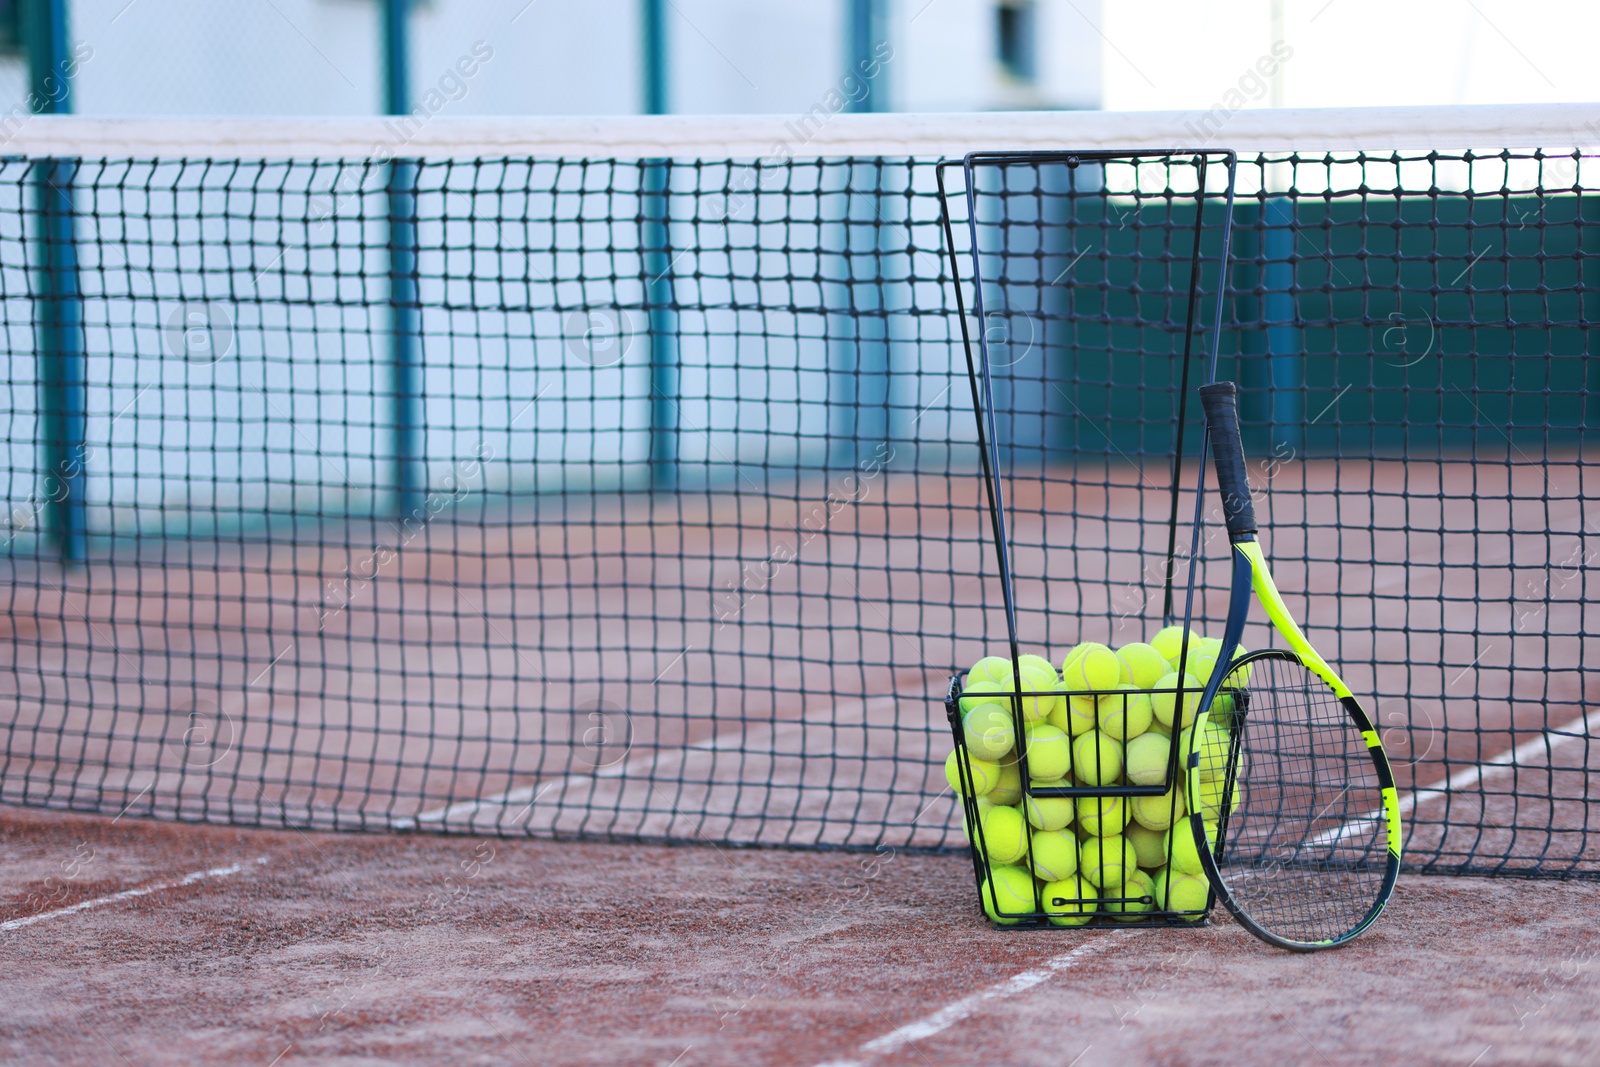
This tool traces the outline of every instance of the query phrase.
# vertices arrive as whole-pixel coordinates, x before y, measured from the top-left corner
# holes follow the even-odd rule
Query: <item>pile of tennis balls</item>
[[[1031,654],[1019,656],[1015,680],[1011,657],[985,656],[968,670],[960,704],[971,779],[990,875],[981,887],[983,908],[996,923],[1014,924],[1024,920],[1000,914],[1044,911],[1055,926],[1085,925],[1099,912],[1130,923],[1152,909],[1201,913],[1210,891],[1185,803],[1182,777],[1164,796],[1037,798],[1024,796],[1011,697],[997,694],[1021,692],[1027,767],[1034,787],[1156,785],[1166,782],[1173,730],[1179,731],[1180,753],[1198,743],[1203,786],[1199,797],[1209,838],[1214,842],[1228,743],[1225,727],[1208,724],[1196,743],[1191,735],[1201,692],[1217,665],[1223,642],[1174,626],[1160,630],[1149,640],[1112,648],[1092,641],[1077,645],[1063,659],[1059,673],[1047,658]],[[956,750],[945,762],[946,778],[958,793],[964,793]],[[1188,636],[1183,675],[1177,670]]]

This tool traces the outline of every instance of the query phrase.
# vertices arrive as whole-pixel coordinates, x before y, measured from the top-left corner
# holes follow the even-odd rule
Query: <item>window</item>
[[[1036,79],[1036,35],[1035,30],[1036,12],[1033,0],[1002,0],[997,9],[997,59],[1002,70],[1015,80],[1031,83]]]
[[[23,48],[23,37],[21,21],[21,8],[25,0],[0,0],[0,52],[17,52]]]

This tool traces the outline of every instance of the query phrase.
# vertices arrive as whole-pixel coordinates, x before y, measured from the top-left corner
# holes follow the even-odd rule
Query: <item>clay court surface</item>
[[[0,808],[0,1061],[23,1064],[503,1063],[508,1064],[1154,1064],[1592,1064],[1600,1059],[1600,884],[1406,876],[1382,922],[1340,951],[1298,956],[1261,945],[1218,911],[1203,930],[998,931],[975,913],[969,860],[959,854],[833,853],[625,845],[422,835],[344,835],[198,827]]]

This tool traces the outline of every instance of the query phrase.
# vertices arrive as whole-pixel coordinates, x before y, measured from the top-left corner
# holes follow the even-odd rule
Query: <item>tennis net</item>
[[[1600,132],[1582,109],[1533,107],[1219,114],[464,121],[400,130],[377,121],[148,122],[34,118],[12,134],[0,163],[6,642],[0,678],[0,801],[247,825],[478,832],[809,847],[962,848],[957,806],[943,783],[945,681],[1005,634],[935,176],[939,159],[1010,148],[1237,148],[1229,270],[1203,294],[1222,303],[1222,376],[1237,379],[1269,553],[1296,615],[1375,713],[1402,781],[1411,869],[1600,875],[1600,693],[1582,667],[1600,661],[1594,455],[1600,407],[1595,340]],[[1027,634],[1056,660],[1077,640],[1139,640],[1161,624],[1173,453],[1199,426],[1179,424],[1174,255],[1189,227],[1171,168],[1102,175],[1067,239],[1037,186],[991,189],[980,199],[1002,308],[979,328],[1009,353],[996,395]],[[1221,624],[1225,539],[1208,537],[1195,559],[1202,622]]]

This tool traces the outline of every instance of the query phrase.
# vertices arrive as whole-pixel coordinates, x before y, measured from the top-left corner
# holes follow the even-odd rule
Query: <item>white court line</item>
[[[126,890],[106,896],[80,902],[73,905],[16,919],[0,922],[0,931],[9,931],[21,928],[43,920],[59,917],[125,900],[144,896],[163,890],[185,886],[207,879],[225,877],[238,873],[245,868],[242,863],[225,867],[193,872],[178,880]],[[255,864],[265,864],[268,858],[263,856],[251,861]]]
[[[861,1046],[860,1052],[871,1058],[896,1052],[906,1046],[938,1034],[967,1019],[990,1001],[1006,998],[1034,988],[1120,936],[1119,931],[1102,934],[1036,968],[1022,972],[1001,983],[957,1001],[923,1018],[902,1026]],[[863,1058],[830,1061],[818,1067],[861,1067]]]
[[[1548,728],[1526,742],[1491,759],[1471,765],[1438,784],[1414,790],[1399,800],[1401,818],[1411,813],[1420,804],[1481,783],[1487,778],[1515,769],[1531,756],[1551,752],[1569,742],[1583,738],[1591,738],[1600,725],[1600,708],[1552,730]],[[1317,848],[1336,843],[1356,829],[1384,816],[1380,808],[1324,832],[1311,839],[1306,847]]]
[[[585,782],[627,777],[643,771],[656,769],[652,765],[671,756],[687,757],[694,752],[716,751],[728,745],[749,743],[752,733],[746,726],[678,748],[663,749],[624,763],[587,774],[574,774],[540,785],[525,786],[482,798],[457,802],[420,813],[416,816],[392,820],[391,827],[397,830],[415,829],[419,824],[440,822],[461,815],[470,815],[488,807],[504,807],[523,802],[530,804],[547,793],[558,789],[562,791]],[[763,729],[775,735],[782,729],[810,726],[829,726],[848,725],[839,719],[825,720],[795,719],[763,724]],[[873,703],[894,704],[896,697],[882,696],[858,701],[862,721]]]
[[[1401,815],[1407,814],[1420,804],[1448,793],[1480,783],[1488,776],[1513,769],[1528,757],[1558,748],[1567,743],[1582,738],[1592,738],[1596,730],[1600,728],[1600,708],[1584,716],[1580,716],[1553,730],[1547,728],[1533,738],[1512,750],[1462,770],[1439,785],[1414,791],[1400,801]]]

